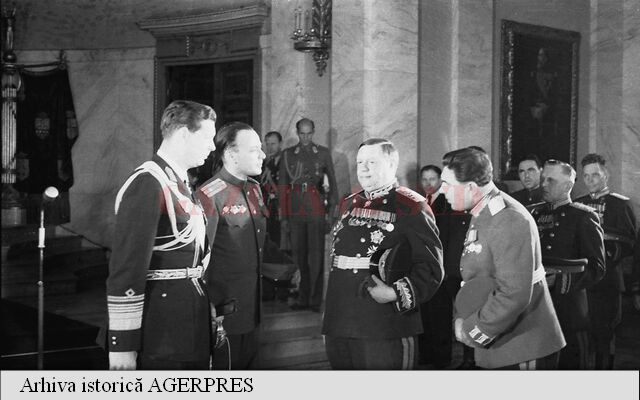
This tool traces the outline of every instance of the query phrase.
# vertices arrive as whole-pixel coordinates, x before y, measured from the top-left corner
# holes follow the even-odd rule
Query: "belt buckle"
[[[303,192],[307,192],[307,187],[308,185],[305,181],[302,185],[302,190]]]

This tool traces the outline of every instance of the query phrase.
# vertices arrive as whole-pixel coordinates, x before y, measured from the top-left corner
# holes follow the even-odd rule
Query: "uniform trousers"
[[[417,361],[416,337],[384,339],[352,338],[325,336],[325,346],[329,362],[333,370],[405,370],[414,369]]]
[[[527,361],[520,363],[499,368],[499,370],[555,370],[558,368],[559,356],[559,352],[555,352],[550,355],[533,360]]]
[[[594,287],[587,290],[587,296],[589,308],[591,331],[591,335],[593,342],[593,349],[595,353],[595,368],[600,370],[613,368],[613,364],[615,352],[615,331],[621,320],[621,314],[622,300],[620,291],[614,287],[603,287],[599,284]]]
[[[138,369],[143,370],[209,370],[209,355],[204,353],[202,359],[191,361],[180,361],[148,357],[142,354],[138,358]]]
[[[590,333],[586,330],[569,332],[562,330],[567,344],[560,352],[560,356],[558,365],[558,369],[565,370],[585,370],[593,368],[593,359],[590,344]]]
[[[223,346],[215,350],[214,365],[214,370],[251,370],[257,368],[257,359],[259,344],[259,327],[257,327],[250,332],[243,334],[231,334],[227,335],[228,343]]]
[[[300,270],[300,282],[298,303],[303,306],[319,307],[322,302],[324,263],[324,247],[325,225],[324,214],[306,219],[300,219],[292,217],[290,221],[291,243],[293,256]]]

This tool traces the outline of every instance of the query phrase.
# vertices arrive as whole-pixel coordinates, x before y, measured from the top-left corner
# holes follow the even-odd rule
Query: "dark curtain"
[[[40,194],[49,186],[55,186],[61,192],[67,192],[73,184],[73,172],[71,160],[71,149],[78,135],[78,129],[69,82],[67,69],[56,68],[50,71],[41,72],[21,71],[23,87],[18,95],[17,118],[17,181],[15,186],[21,193]]]

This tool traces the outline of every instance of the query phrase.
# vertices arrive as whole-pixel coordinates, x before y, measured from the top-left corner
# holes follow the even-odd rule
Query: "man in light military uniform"
[[[571,201],[570,194],[575,182],[576,172],[571,166],[561,161],[549,160],[544,165],[542,177],[543,198],[545,202],[528,206],[537,223],[541,241],[543,257],[555,257],[565,259],[577,259],[586,258],[588,262],[583,273],[579,273],[550,275],[548,279],[553,301],[567,344],[560,354],[559,369],[590,369],[593,365],[589,334],[589,311],[586,290],[601,280],[605,272],[603,233],[598,217],[592,208]]]
[[[338,199],[337,188],[332,159],[329,150],[325,147],[313,143],[314,123],[310,119],[304,118],[295,123],[300,143],[284,150],[280,165],[279,184],[283,192],[280,197],[281,205],[282,235],[290,234],[293,257],[299,267],[300,275],[299,297],[297,303],[292,305],[292,309],[299,310],[310,308],[314,311],[320,311],[322,299],[324,268],[324,238],[328,223]]]
[[[623,258],[632,254],[636,229],[636,219],[628,197],[610,191],[608,185],[609,175],[604,158],[597,154],[588,154],[582,159],[583,179],[590,194],[577,198],[575,201],[594,208],[599,217],[605,234],[606,272],[602,280],[597,284],[587,290],[587,295],[591,320],[591,330],[595,345],[595,369],[613,369],[615,350],[615,329],[621,321],[622,313],[622,287],[623,277],[620,262]]]
[[[442,249],[436,225],[425,198],[405,187],[398,187],[395,176],[398,165],[398,153],[393,144],[386,139],[370,139],[361,144],[357,157],[357,176],[363,190],[348,197],[339,205],[342,216],[332,229],[331,266],[322,332],[325,336],[326,350],[332,369],[412,369],[417,361],[416,336],[423,331],[418,306],[433,296],[442,281]],[[411,248],[403,255],[410,259],[410,271],[392,282],[385,282],[369,272],[371,257],[378,252],[406,244]],[[363,283],[373,282],[364,289]]]
[[[259,136],[248,124],[233,122],[221,128],[215,138],[214,166],[213,177],[198,190],[204,195],[202,201],[208,220],[207,232],[212,241],[211,259],[207,274],[207,283],[212,303],[219,307],[235,298],[237,310],[226,317],[216,316],[219,323],[224,318],[224,327],[228,334],[230,348],[215,352],[214,369],[226,369],[243,370],[256,368],[256,358],[259,345],[260,301],[260,282],[262,251],[266,235],[266,209],[258,182],[249,177],[260,174],[265,155],[262,150]],[[230,351],[230,367],[228,363],[229,357],[226,350]]]
[[[452,153],[444,160],[443,189],[447,200],[455,211],[469,210],[472,216],[465,240],[460,263],[460,270],[463,282],[455,300],[454,311],[454,332],[457,340],[475,349],[475,362],[478,367],[490,369],[556,369],[558,353],[565,343],[546,283],[544,269],[542,265],[539,239],[533,218],[521,204],[497,188],[492,181],[492,166],[487,154],[471,148],[466,148]]]
[[[142,164],[124,184],[116,197],[116,224],[108,277],[106,284],[108,309],[108,332],[101,332],[98,339],[108,351],[110,369],[208,369],[210,356],[210,317],[208,296],[202,278],[208,262],[209,246],[206,239],[205,218],[199,204],[195,203],[187,183],[187,170],[203,164],[209,153],[215,149],[214,141],[216,113],[210,107],[189,101],[174,101],[164,111],[161,122],[163,141],[153,160]]]

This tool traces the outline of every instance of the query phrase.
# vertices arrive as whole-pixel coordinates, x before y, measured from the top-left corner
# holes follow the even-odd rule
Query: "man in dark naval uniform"
[[[260,181],[266,206],[269,211],[269,215],[267,218],[267,230],[270,240],[280,247],[281,243],[281,232],[279,210],[280,206],[278,189],[279,179],[280,165],[282,158],[281,143],[282,145],[282,137],[280,133],[276,131],[270,131],[265,136],[265,143],[266,157],[263,162],[262,173],[260,177]]]
[[[259,136],[248,124],[233,122],[221,128],[215,138],[214,167],[213,177],[198,190],[204,195],[202,202],[209,221],[207,228],[208,237],[212,238],[211,260],[207,274],[207,284],[210,290],[212,303],[217,307],[235,299],[237,311],[225,316],[215,316],[219,323],[224,317],[224,327],[228,333],[231,369],[254,369],[259,345],[260,299],[260,282],[262,251],[266,234],[266,210],[258,182],[249,177],[260,174],[265,155],[262,150]],[[228,356],[223,349],[214,355],[215,369],[227,369]]]
[[[412,369],[417,359],[415,344],[416,336],[423,331],[418,306],[433,296],[443,278],[441,245],[434,218],[425,202],[425,198],[405,187],[398,187],[395,176],[398,165],[398,152],[390,141],[383,139],[369,139],[360,145],[357,157],[357,176],[363,190],[348,197],[339,205],[342,216],[332,230],[331,264],[322,332],[325,336],[326,350],[332,369]],[[408,246],[404,255],[410,269],[390,280],[383,281],[370,273],[370,258],[382,251],[396,246]]]
[[[338,198],[333,163],[329,150],[325,147],[313,143],[314,123],[310,119],[304,118],[295,123],[300,143],[283,151],[279,177],[283,192],[280,197],[281,205],[282,234],[290,233],[292,252],[300,272],[300,285],[298,302],[292,305],[292,309],[299,310],[310,308],[314,311],[320,311],[323,288],[324,258],[324,242],[327,220],[332,214]]]
[[[636,219],[628,197],[610,191],[608,185],[609,174],[603,157],[597,154],[588,154],[582,159],[583,179],[590,194],[577,198],[575,201],[594,208],[600,219],[604,232],[606,259],[606,272],[604,278],[597,284],[587,290],[591,323],[591,330],[595,345],[595,369],[612,369],[615,355],[615,330],[621,321],[622,313],[622,269],[619,265],[622,258],[632,254],[636,229]]]
[[[521,183],[523,184],[524,188],[511,194],[511,196],[525,206],[532,204],[537,203],[542,201],[542,189],[540,186],[540,178],[542,170],[542,164],[538,156],[534,154],[529,154],[520,161],[518,168],[518,175]]]
[[[475,349],[475,361],[479,367],[490,369],[553,369],[557,367],[558,352],[565,343],[546,283],[537,230],[534,220],[522,205],[498,189],[492,180],[492,165],[487,154],[470,148],[455,152],[445,159],[442,177],[443,187],[447,200],[454,210],[469,210],[472,216],[465,240],[460,263],[461,275],[464,281],[455,299],[454,320],[454,329],[457,340]]]
[[[205,218],[199,204],[195,203],[187,182],[187,169],[202,165],[210,152],[215,149],[214,141],[216,113],[210,107],[189,101],[174,101],[164,111],[161,122],[163,142],[154,158],[138,167],[121,188],[116,198],[116,225],[107,281],[108,331],[98,337],[109,352],[110,369],[208,369],[210,356],[210,320],[209,303],[203,278],[209,260],[209,246],[206,239]]]
[[[565,259],[576,259],[585,258],[589,261],[582,273],[548,275],[547,279],[552,293],[552,298],[567,344],[560,354],[559,369],[588,369],[592,367],[592,353],[590,349],[589,328],[589,309],[586,290],[601,280],[605,272],[603,232],[598,218],[593,209],[580,203],[572,203],[570,194],[575,182],[576,172],[570,165],[560,161],[550,160],[544,164],[542,176],[543,197],[545,202],[528,206],[539,229],[543,257],[553,257]]]

